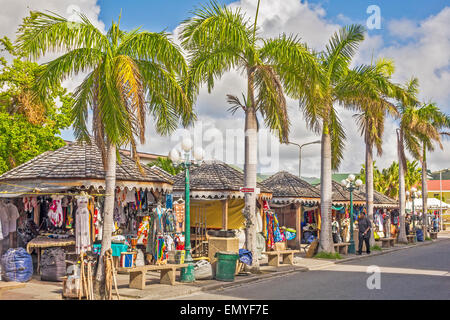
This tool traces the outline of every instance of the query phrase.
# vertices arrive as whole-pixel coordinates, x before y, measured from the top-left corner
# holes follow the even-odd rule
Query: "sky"
[[[344,25],[355,23],[363,24],[368,28],[365,39],[353,61],[353,65],[365,64],[382,57],[393,59],[397,67],[392,80],[403,84],[414,75],[419,78],[420,99],[425,102],[435,102],[445,112],[450,114],[450,2],[441,0],[384,1],[364,0],[317,0],[313,1],[289,0],[262,0],[257,24],[262,38],[277,37],[280,33],[297,34],[311,47],[317,50],[323,50],[330,36]],[[170,34],[176,43],[179,24],[190,17],[193,10],[207,1],[141,0],[0,0],[0,36],[7,36],[14,39],[17,27],[30,10],[49,10],[67,17],[73,16],[73,10],[82,11],[103,33],[121,13],[121,28],[127,31],[138,27],[153,32],[165,31]],[[140,151],[167,155],[173,147],[178,146],[181,137],[189,132],[194,140],[194,145],[204,147],[207,159],[217,159],[243,167],[243,135],[244,119],[243,114],[230,114],[227,110],[226,94],[240,95],[246,91],[245,78],[235,70],[223,75],[210,95],[203,87],[195,106],[199,120],[192,129],[178,130],[170,136],[162,137],[156,134],[150,117],[147,122],[146,144],[138,146]],[[298,174],[298,148],[293,145],[279,145],[276,138],[263,128],[259,136],[259,170],[266,175],[283,169]],[[340,172],[358,172],[364,162],[364,144],[353,118],[353,112],[338,107],[339,115],[344,125],[347,137],[344,161],[339,169]],[[300,144],[314,141],[320,138],[307,129],[305,121],[296,101],[287,98],[291,128],[290,141]],[[385,168],[397,159],[395,134],[396,122],[389,118],[384,129],[383,156],[375,157],[377,168]],[[319,177],[320,173],[320,145],[305,146],[302,152],[302,175]],[[429,169],[434,170],[450,167],[450,140],[446,139],[443,152],[438,149],[429,155]],[[241,0],[237,1],[219,1],[234,8],[239,7],[250,18],[254,18],[257,0]],[[72,79],[65,80],[64,85],[70,90],[74,90],[84,75],[80,74]],[[73,134],[71,129],[61,132],[64,139],[73,140]],[[380,24],[376,26],[374,18],[379,12]]]

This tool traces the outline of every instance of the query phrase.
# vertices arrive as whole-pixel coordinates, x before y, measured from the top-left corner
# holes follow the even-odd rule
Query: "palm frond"
[[[234,10],[224,5],[220,6],[216,1],[211,1],[208,5],[203,5],[192,12],[193,17],[184,20],[181,24],[181,29],[180,38],[183,47],[189,50],[197,50],[200,48],[206,48],[220,44],[230,44],[235,47],[240,48],[243,52],[252,47],[253,39],[253,28],[249,22],[241,12],[240,7]]]
[[[332,169],[336,171],[339,167],[344,157],[346,135],[344,129],[340,120],[337,114],[333,108],[331,108],[330,113],[330,119],[329,130],[331,141],[331,147],[332,155],[331,153],[332,159],[331,157],[332,163]]]
[[[255,87],[257,88],[258,94],[256,101],[256,109],[260,111],[267,127],[278,134],[280,142],[288,143],[289,127],[290,123],[287,111],[286,101],[285,99],[281,82],[275,71],[272,67],[264,65],[260,65],[255,68]]]
[[[324,64],[325,64],[329,74],[328,78],[330,79],[333,77],[336,79],[344,74],[359,45],[364,39],[365,28],[362,25],[354,24],[342,28],[331,37],[324,53],[323,54]]]
[[[108,47],[108,40],[89,20],[84,14],[79,13],[80,22],[70,21],[55,13],[45,13],[37,11],[30,11],[30,17],[25,18],[19,28],[16,42],[16,46],[21,55],[32,58],[36,60],[49,52],[62,52],[82,48],[95,48],[102,50]]]

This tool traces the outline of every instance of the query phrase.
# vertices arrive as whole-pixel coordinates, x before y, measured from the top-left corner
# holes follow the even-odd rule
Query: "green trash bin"
[[[216,252],[215,258],[217,258],[216,269],[216,279],[220,281],[225,281],[230,282],[234,281],[236,270],[236,263],[239,258],[239,254],[232,252]]]

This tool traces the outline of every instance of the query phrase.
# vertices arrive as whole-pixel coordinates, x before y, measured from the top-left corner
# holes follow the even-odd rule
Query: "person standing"
[[[335,216],[333,216],[332,219],[332,233],[333,241],[334,243],[338,243],[342,241],[340,241],[339,230],[339,225],[338,221],[337,221]]]
[[[432,221],[433,223],[433,230],[434,232],[438,232],[439,230],[439,219],[437,215],[436,213]]]
[[[370,254],[370,235],[371,225],[370,221],[366,216],[364,212],[361,212],[358,218],[359,236],[358,250],[357,254],[360,255],[362,254],[363,241],[365,243],[366,249],[367,254]]]

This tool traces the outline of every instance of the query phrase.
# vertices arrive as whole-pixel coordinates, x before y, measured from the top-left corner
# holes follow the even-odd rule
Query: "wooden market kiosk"
[[[291,228],[296,230],[296,238],[287,242],[288,246],[297,249],[301,247],[303,231],[301,226],[304,221],[303,216],[303,212],[312,208],[316,208],[320,202],[320,191],[305,181],[294,175],[284,171],[282,171],[275,174],[263,181],[264,185],[268,187],[273,193],[270,205],[277,215],[280,226]]]
[[[10,201],[16,205],[20,214],[17,224],[18,229],[31,220],[39,228],[40,234],[25,244],[28,252],[37,251],[39,256],[41,249],[69,244],[73,247],[75,243],[77,224],[76,219],[76,198],[81,192],[85,192],[89,198],[89,235],[93,251],[98,238],[96,221],[102,214],[102,204],[104,200],[105,186],[105,174],[100,150],[96,145],[83,142],[74,142],[54,151],[48,151],[9,171],[0,176],[0,196],[3,201]],[[159,169],[142,166],[142,171],[138,168],[134,160],[125,154],[120,153],[120,159],[116,166],[116,203],[118,200],[118,193],[122,194],[126,190],[133,197],[138,194],[145,195],[146,203],[139,201],[140,208],[135,207],[136,211],[142,211],[143,204],[149,211],[151,206],[164,201],[164,196],[172,192],[173,180]],[[49,229],[43,227],[50,206],[56,197],[60,197],[63,221]],[[124,233],[131,228],[126,219],[116,233],[123,229]],[[57,237],[49,238],[49,233],[57,234]],[[12,235],[16,240],[12,242],[17,244],[17,234]],[[72,208],[73,202],[73,213],[66,208]],[[130,202],[127,209],[134,205]],[[72,219],[69,224],[69,212]],[[75,250],[68,248],[71,252]],[[98,207],[98,212],[94,212]]]
[[[240,171],[221,161],[204,161],[199,167],[191,166],[189,179],[190,183],[191,211],[190,209],[191,221],[191,237],[193,252],[193,257],[197,257],[211,255],[207,246],[209,236],[208,231],[215,230],[242,230],[244,227],[245,219],[242,213],[244,206],[244,200],[245,194],[240,192],[240,188],[244,186],[244,174]],[[174,201],[184,198],[185,194],[185,179],[184,172],[176,175],[173,189]],[[257,196],[257,206],[262,216],[262,201],[269,200],[272,196],[271,192],[264,184],[256,183],[261,192]]]

